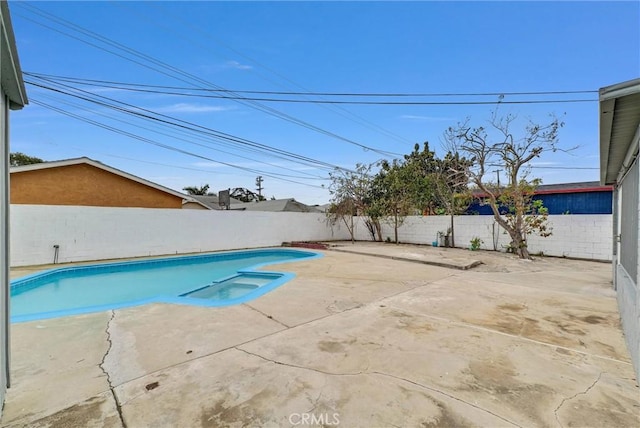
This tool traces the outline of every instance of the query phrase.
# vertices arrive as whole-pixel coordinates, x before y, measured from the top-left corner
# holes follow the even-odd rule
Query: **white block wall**
[[[446,231],[451,219],[446,216],[411,216],[405,218],[403,224],[398,231],[398,240],[403,243],[426,244],[431,244],[437,237],[438,231]],[[371,240],[371,236],[362,219],[356,230],[356,238],[359,240]],[[393,223],[385,222],[381,222],[382,228],[382,239],[386,240],[387,237],[393,241],[394,239],[394,230]]]
[[[282,242],[349,239],[348,231],[339,225],[328,227],[325,214],[303,213],[279,213],[232,211],[126,208],[23,205],[11,205],[11,266],[20,266],[53,263],[55,245],[59,245],[59,263],[67,262],[235,249],[280,246]]]
[[[599,260],[612,260],[612,215],[551,215],[548,220],[552,228],[552,235],[546,238],[532,235],[527,238],[531,254],[543,253],[550,256],[569,257]],[[495,222],[492,216],[456,216],[454,220],[455,240],[456,247],[469,248],[471,239],[478,237],[483,240],[482,249],[493,250],[495,241],[497,250],[502,251],[509,245],[510,237]],[[437,237],[438,231],[446,232],[451,219],[447,216],[414,216],[406,218],[404,224],[398,229],[399,242],[430,245]],[[370,235],[362,219],[356,230],[358,240],[371,240]],[[394,239],[393,225],[382,223],[383,239]]]
[[[330,228],[324,214],[160,209],[22,205],[11,205],[11,267],[53,263],[54,245],[59,245],[59,262],[97,260],[275,246],[291,241],[348,240],[350,236],[346,228],[339,223]],[[549,217],[554,234],[547,238],[529,236],[529,247],[532,253],[600,260],[611,260],[612,248],[612,215],[564,215]],[[431,244],[437,237],[438,231],[446,231],[450,222],[449,216],[415,216],[406,218],[399,230],[399,240],[404,243]],[[483,240],[482,249],[493,250],[494,221],[492,216],[456,216],[455,221],[456,247],[468,248],[471,239],[476,236]],[[510,241],[508,236],[495,224],[495,236],[498,250],[504,250]],[[372,240],[363,221],[359,219],[356,225],[356,240]],[[393,239],[393,227],[383,222],[383,237]]]

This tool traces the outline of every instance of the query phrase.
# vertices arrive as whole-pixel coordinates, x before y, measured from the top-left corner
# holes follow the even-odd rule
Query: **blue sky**
[[[604,86],[640,77],[640,2],[120,2],[9,2],[22,68],[26,72],[69,77],[151,85],[253,91],[359,93],[486,93],[596,90]],[[234,187],[255,188],[255,176],[264,175],[264,196],[291,197],[308,204],[328,202],[327,169],[254,151],[232,144],[137,118],[46,89],[26,85],[32,104],[12,117],[12,149],[49,160],[86,156],[174,189],[208,183],[213,191]],[[320,132],[284,120],[234,100],[137,92],[67,83],[85,91],[257,143],[333,165],[351,168],[357,163],[370,163],[385,157],[381,152],[408,154],[416,143],[427,141],[442,155],[441,137],[444,130],[469,116],[473,124],[483,125],[496,105],[331,105],[261,102],[265,106],[317,128]],[[562,147],[580,146],[570,154],[556,154],[535,160],[533,174],[547,184],[598,179],[598,169],[557,169],[553,168],[598,168],[598,102],[503,105],[499,111],[546,123],[551,112],[563,117],[565,124],[559,135]],[[506,95],[503,101],[597,99],[597,93],[546,95]],[[385,101],[497,101],[498,96],[389,98]],[[114,133],[36,104],[40,102],[128,133]],[[80,27],[104,38],[100,41],[76,30]],[[146,55],[133,61],[129,48]],[[327,99],[364,100],[353,96]],[[26,80],[44,83],[30,75]],[[168,151],[156,144],[177,148]]]

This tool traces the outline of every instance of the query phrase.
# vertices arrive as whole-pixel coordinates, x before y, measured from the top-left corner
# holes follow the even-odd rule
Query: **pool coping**
[[[305,253],[310,255],[302,258],[260,263],[239,270],[234,274],[212,281],[208,285],[225,281],[243,274],[270,276],[278,276],[271,281],[240,297],[222,301],[218,301],[184,296],[184,294],[196,291],[199,287],[177,296],[169,295],[160,295],[149,298],[120,303],[88,306],[81,308],[43,312],[35,314],[15,315],[10,315],[10,323],[18,323],[99,312],[132,307],[156,303],[178,304],[205,307],[222,307],[236,305],[253,300],[281,286],[295,277],[295,273],[274,271],[260,271],[256,269],[271,265],[304,260],[310,260],[323,257],[322,253],[305,249],[275,248],[256,249],[201,253],[194,255],[183,255],[150,259],[100,263],[77,266],[71,266],[49,269],[31,274],[12,280],[10,284],[10,290],[40,278],[57,273],[75,271],[89,271],[101,267],[114,267],[134,265],[151,265],[190,259],[207,258],[214,256],[223,259],[226,255],[249,254],[253,253],[260,254],[271,252],[290,253]]]

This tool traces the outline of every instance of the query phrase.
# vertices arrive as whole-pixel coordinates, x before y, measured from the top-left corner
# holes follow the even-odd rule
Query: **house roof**
[[[257,211],[280,212],[313,212],[317,213],[321,211],[299,202],[292,198],[287,199],[269,200],[257,202],[251,202],[234,204],[232,200],[231,209],[243,209],[247,211]]]
[[[189,197],[207,208],[212,209],[218,210],[222,209],[219,203],[219,199],[217,195],[189,195]],[[234,198],[230,198],[231,204],[242,204],[242,202]]]
[[[188,200],[187,198],[183,199],[183,203],[182,201],[183,206],[188,203],[193,203],[199,205],[208,210],[210,210],[215,209],[206,204],[200,201],[199,201],[192,196],[188,196]]]
[[[600,192],[611,191],[614,189],[609,185],[601,185],[599,181],[589,181],[587,182],[559,183],[557,184],[539,185],[534,192],[536,195],[547,194],[573,193],[588,192]],[[473,192],[474,197],[481,197],[485,196],[484,192],[478,190]]]
[[[217,196],[213,195],[190,195],[191,198],[198,203],[208,208],[208,209],[212,209],[219,210],[220,208]]]
[[[590,181],[586,182],[565,183],[542,185],[538,186],[535,192],[537,194],[564,193],[591,192],[612,191],[612,186],[604,185],[606,186],[601,185],[599,181]]]
[[[2,24],[2,41],[0,47],[1,85],[3,90],[7,95],[10,101],[10,108],[14,110],[18,110],[28,103],[24,82],[18,56],[15,39],[8,6],[6,1],[0,2],[0,12]]]
[[[112,167],[95,160],[85,157],[54,161],[50,161],[34,164],[11,167],[10,174],[46,169],[63,167],[75,165],[86,164],[139,183],[174,196],[191,201],[191,197],[166,187]]]
[[[600,182],[604,184],[615,184],[619,174],[628,168],[638,151],[638,141],[640,137],[640,79],[633,80],[602,88],[599,90],[600,144]]]
[[[331,204],[329,203],[325,203],[327,204],[317,205],[312,206],[319,211],[325,213],[328,211],[331,206]]]

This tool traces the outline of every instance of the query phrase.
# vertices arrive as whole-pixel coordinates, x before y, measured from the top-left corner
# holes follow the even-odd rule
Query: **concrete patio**
[[[12,325],[12,380],[2,418],[2,426],[69,427],[148,427],[235,426],[453,427],[466,426],[511,427],[551,426],[566,427],[640,427],[640,394],[621,331],[609,264],[550,258],[522,261],[505,254],[385,244],[344,243],[320,259],[274,265],[269,269],[296,272],[296,279],[250,303],[221,309],[158,304],[92,314]],[[479,260],[481,265],[465,270],[424,264],[430,262],[466,265]],[[14,269],[14,276],[31,271]]]

